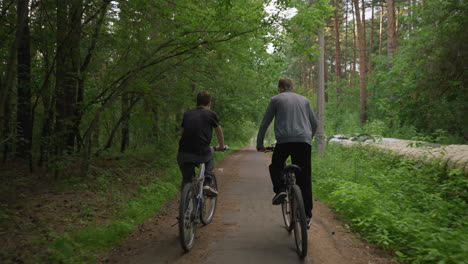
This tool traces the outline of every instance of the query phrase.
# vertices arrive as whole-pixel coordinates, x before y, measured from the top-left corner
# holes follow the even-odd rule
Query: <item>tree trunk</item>
[[[129,145],[129,125],[130,113],[131,109],[129,107],[129,95],[130,94],[126,93],[122,95],[121,106],[122,112],[121,133],[121,146],[120,150],[123,154],[128,147]]]
[[[353,4],[351,4],[353,17],[353,57],[353,68],[350,82],[351,86],[353,82],[355,77],[356,71],[356,66],[357,56],[356,52],[357,48],[356,33],[356,20],[355,9]]]
[[[1,132],[2,132],[4,136],[1,140],[1,142],[0,146],[3,146],[2,153],[3,154],[2,163],[5,163],[8,157],[8,154],[10,149],[11,143],[13,136],[9,134],[11,134],[10,122],[11,116],[11,106],[9,102],[10,100],[10,94],[8,94],[8,98],[6,98],[6,103],[4,107],[4,117],[3,121],[5,125],[2,130]]]
[[[382,4],[380,12],[379,27],[379,57],[382,53],[382,44],[383,28],[383,21],[384,11],[383,6]]]
[[[44,163],[48,161],[49,157],[49,151],[51,150],[52,144],[51,136],[52,132],[52,125],[54,114],[53,107],[52,109],[53,103],[53,99],[49,98],[48,96],[44,96],[43,103],[44,101],[44,117],[42,123],[42,127],[40,145],[40,155],[38,165],[39,167],[43,167]]]
[[[348,38],[348,12],[349,8],[348,5],[348,1],[346,0],[345,3],[346,7],[345,12],[345,37],[343,54],[344,62],[344,75],[346,79],[348,68],[347,70],[348,62],[347,56]]]
[[[56,112],[55,135],[56,155],[59,156],[62,154],[66,141],[66,131],[67,127],[66,124],[69,117],[68,110],[69,106],[66,101],[66,88],[65,88],[67,68],[66,66],[68,57],[66,53],[67,24],[67,5],[65,1],[57,1],[57,27],[56,69],[56,78],[55,82],[56,90],[56,102],[55,107]]]
[[[311,93],[312,96],[314,92],[313,81],[313,66],[311,62],[309,62],[308,65],[308,91],[312,92]]]
[[[0,127],[2,128],[0,131],[0,148],[3,148],[3,161],[5,162],[7,158],[9,150],[9,145],[12,140],[10,125],[11,114],[11,110],[10,101],[12,91],[14,84],[14,79],[16,63],[17,52],[21,35],[20,36],[17,31],[15,35],[15,39],[11,44],[6,64],[5,74],[0,86]],[[5,7],[5,14],[7,11]]]
[[[396,26],[395,11],[394,0],[388,0],[387,3],[387,56],[392,57],[394,52],[397,47],[397,37]]]
[[[364,35],[364,48],[366,57],[367,59],[367,50],[366,33],[367,26],[366,23],[365,14],[366,10],[365,5],[365,1],[363,0],[361,0],[362,7],[362,11],[361,16],[362,14],[362,21],[361,19],[362,24],[361,24],[363,29]],[[367,63],[365,66],[367,72]]]
[[[368,74],[369,76],[372,72],[373,65],[372,58],[374,47],[374,3],[372,0],[371,17],[371,24],[370,41],[368,65]]]
[[[76,140],[77,146],[77,152],[80,152],[83,143],[80,131],[80,126],[82,118],[83,113],[84,101],[84,80],[81,76],[78,81],[78,85],[76,103],[74,116],[73,129],[73,136]]]
[[[337,80],[341,79],[341,52],[340,43],[339,22],[339,18],[338,14],[339,4],[338,0],[334,0],[335,9],[334,14],[334,19],[335,39],[335,73],[337,77]],[[341,88],[340,90],[339,84],[336,89],[337,96],[339,99],[341,92]]]
[[[324,65],[324,99],[326,104],[328,101],[328,92],[327,88],[328,72],[328,67],[325,58],[324,59],[323,63]],[[326,54],[327,52],[327,48],[326,50],[327,44],[327,40],[324,33],[323,40],[323,53]]]
[[[41,123],[42,124],[41,133],[39,141],[39,155],[38,166],[43,168],[45,164],[46,166],[49,158],[53,151],[54,144],[53,143],[52,137],[54,121],[54,105],[55,107],[54,98],[54,92],[51,85],[51,77],[54,70],[54,63],[51,58],[53,58],[54,51],[46,47],[43,49],[38,49],[42,56],[44,68],[43,77],[44,80],[42,86],[41,91],[38,96],[42,98],[43,111]],[[49,10],[42,10],[46,8],[41,4],[39,13],[47,13]]]
[[[56,65],[56,126],[55,130],[56,136],[56,145],[57,155],[59,155],[65,150],[71,151],[74,147],[75,137],[76,107],[80,73],[80,46],[81,34],[82,6],[83,4],[81,0],[74,0],[72,1],[57,1],[57,42]]]
[[[18,129],[17,138],[17,149],[16,156],[19,158],[30,160],[31,156],[32,134],[31,101],[31,58],[30,45],[29,22],[29,0],[18,0],[17,13],[17,34],[19,38],[19,42],[17,54],[17,125]]]
[[[318,79],[319,80],[318,89],[317,99],[318,111],[318,117],[319,121],[316,135],[317,145],[317,150],[319,155],[323,155],[325,152],[325,145],[324,122],[325,113],[324,115],[325,107],[324,108],[325,103],[325,53],[324,55],[325,50],[325,46],[324,35],[323,30],[319,35],[319,45],[320,51]]]
[[[14,75],[15,59],[17,52],[18,46],[16,41],[14,41],[11,47],[6,65],[5,73],[4,78],[0,84],[0,123],[1,126],[6,118],[5,109],[8,102],[7,98],[8,98],[13,85]]]
[[[366,123],[367,118],[366,113],[366,101],[367,97],[366,90],[366,66],[365,43],[365,35],[363,23],[366,21],[361,21],[359,5],[359,0],[352,0],[354,1],[357,23],[358,38],[359,46],[359,62],[360,84],[360,119],[362,124]]]

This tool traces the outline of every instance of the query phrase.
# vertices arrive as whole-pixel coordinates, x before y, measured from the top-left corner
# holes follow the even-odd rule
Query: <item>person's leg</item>
[[[297,165],[301,167],[301,173],[297,177],[296,181],[301,190],[304,202],[306,216],[311,219],[312,213],[313,204],[312,193],[311,170],[311,146],[306,143],[294,143],[291,155],[292,159],[292,163]]]
[[[214,159],[214,155],[213,150],[208,159],[206,162],[205,160],[205,180],[204,185],[211,185],[212,181],[213,183],[212,179],[214,176],[214,164],[215,166]]]
[[[198,164],[203,163],[205,164],[205,170],[204,175],[205,173],[204,188],[203,186],[205,193],[209,196],[217,196],[218,192],[214,186],[212,186],[214,174],[214,152],[212,149],[211,152],[207,155],[191,155],[191,159],[194,163]]]
[[[177,155],[177,161],[183,177],[182,179],[181,188],[182,189],[185,184],[191,182],[192,180],[193,175],[194,171],[194,164],[189,163],[185,157],[184,153],[179,152]]]
[[[284,191],[284,183],[282,178],[281,177],[281,171],[282,171],[284,167],[284,163],[289,155],[288,146],[289,143],[285,143],[283,144],[276,144],[274,152],[272,157],[272,161],[270,165],[269,166],[270,175],[273,185],[273,191],[277,194],[283,191]]]

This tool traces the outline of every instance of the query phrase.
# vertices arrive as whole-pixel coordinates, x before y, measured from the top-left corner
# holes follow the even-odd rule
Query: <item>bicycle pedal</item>
[[[176,221],[177,219],[176,223],[172,224],[171,227],[172,227],[176,226],[179,222],[179,217],[176,217]]]

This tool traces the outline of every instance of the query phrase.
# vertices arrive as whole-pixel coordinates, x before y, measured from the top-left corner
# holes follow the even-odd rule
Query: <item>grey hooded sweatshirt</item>
[[[276,140],[278,144],[292,142],[304,142],[310,144],[318,126],[318,122],[307,98],[296,93],[290,90],[287,90],[271,98],[265,114],[260,126],[257,137],[257,148],[264,148],[263,144],[265,133],[274,117],[275,118],[274,127]]]

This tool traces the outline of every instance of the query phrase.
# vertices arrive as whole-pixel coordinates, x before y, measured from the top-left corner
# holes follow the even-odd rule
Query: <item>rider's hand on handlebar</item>
[[[274,152],[275,148],[273,145],[272,146],[262,147],[257,147],[257,151],[260,152]]]
[[[264,147],[257,147],[257,151],[260,152],[265,152],[266,150],[266,148]]]
[[[223,146],[217,145],[219,146],[215,147],[215,151],[226,151],[228,148],[229,147],[225,145]]]

